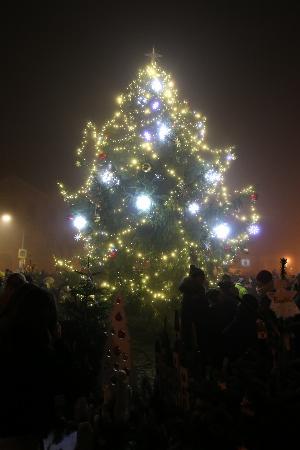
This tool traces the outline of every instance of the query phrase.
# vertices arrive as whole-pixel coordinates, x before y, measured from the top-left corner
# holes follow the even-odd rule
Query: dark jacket
[[[57,319],[56,308],[54,300],[48,292],[30,284],[26,284],[16,292],[3,312],[0,317],[0,354],[1,362],[0,381],[2,390],[0,408],[0,436],[5,437],[27,434],[43,434],[51,424],[53,417],[53,403],[56,379],[55,360],[52,344],[52,337],[55,331]]]
[[[202,350],[204,350],[207,344],[208,319],[209,307],[205,294],[205,290],[193,277],[186,277],[178,288],[183,295],[181,313],[181,330],[184,346],[191,349],[197,347]]]
[[[230,325],[223,332],[225,347],[225,354],[232,359],[237,358],[246,352],[248,349],[255,348],[257,344],[257,333],[256,322],[258,318],[258,307],[257,300],[253,297],[247,294],[246,294],[239,305],[234,319]]]

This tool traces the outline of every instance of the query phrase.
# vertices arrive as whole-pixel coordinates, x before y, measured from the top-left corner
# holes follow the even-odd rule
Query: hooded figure
[[[181,324],[182,338],[185,349],[190,350],[198,349],[205,355],[207,348],[207,343],[208,337],[207,333],[208,329],[208,320],[209,306],[205,294],[205,290],[204,286],[205,282],[205,273],[200,269],[191,264],[188,278],[184,278],[179,287],[180,291],[183,295],[181,313]]]

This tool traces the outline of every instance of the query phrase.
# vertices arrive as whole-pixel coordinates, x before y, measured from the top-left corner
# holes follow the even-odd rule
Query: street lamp
[[[23,228],[22,235],[21,248],[19,248],[17,256],[19,261],[19,268],[20,270],[24,270],[26,263],[27,254],[27,250],[25,249],[24,248],[24,240],[25,234]],[[4,226],[8,225],[13,221],[13,217],[11,214],[7,213],[2,213],[0,216],[0,223],[3,223]]]
[[[6,213],[5,213],[1,215],[1,221],[6,224],[10,223],[12,220],[12,216],[10,214]]]

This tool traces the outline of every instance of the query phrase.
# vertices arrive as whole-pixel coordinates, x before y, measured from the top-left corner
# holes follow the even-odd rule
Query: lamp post
[[[19,269],[20,271],[24,270],[26,263],[27,254],[27,250],[24,247],[25,232],[23,228],[22,234],[21,245],[22,246],[18,249],[18,253],[17,255],[19,262]],[[13,216],[11,214],[7,213],[3,213],[0,217],[1,224],[2,222],[4,226],[5,226],[10,224],[13,220]]]

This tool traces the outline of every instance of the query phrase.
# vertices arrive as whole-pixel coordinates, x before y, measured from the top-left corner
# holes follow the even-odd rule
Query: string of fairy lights
[[[101,286],[112,291],[124,286],[132,293],[140,293],[154,299],[169,299],[177,291],[178,273],[185,274],[194,254],[201,266],[209,272],[208,265],[213,269],[210,275],[211,281],[226,267],[232,263],[251,236],[260,233],[259,216],[256,211],[257,194],[252,186],[230,194],[224,183],[225,175],[235,157],[232,147],[224,149],[211,149],[206,142],[206,120],[204,116],[190,109],[188,103],[180,100],[173,79],[153,59],[151,64],[140,70],[137,77],[116,101],[118,107],[111,120],[106,123],[99,132],[91,121],[86,126],[81,144],[76,153],[76,167],[89,171],[85,181],[77,191],[69,193],[63,183],[59,183],[60,191],[65,201],[71,205],[74,215],[70,218],[76,230],[75,239],[83,244],[85,255],[91,263],[108,269]],[[153,241],[151,250],[146,244],[147,232],[141,237],[143,230],[155,229],[157,220],[165,223]],[[56,263],[60,269],[74,270],[74,264],[57,258]],[[172,232],[174,237],[171,245],[163,245]],[[90,159],[91,145],[94,155]]]

